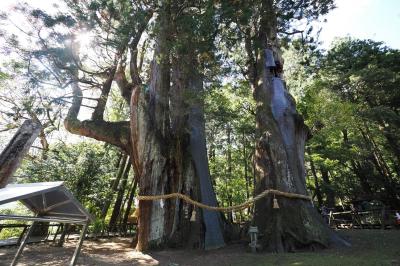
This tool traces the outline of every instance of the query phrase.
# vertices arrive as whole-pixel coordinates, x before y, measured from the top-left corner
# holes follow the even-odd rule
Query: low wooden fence
[[[341,228],[380,229],[388,229],[395,228],[399,229],[400,227],[396,218],[396,213],[400,213],[400,210],[373,209],[375,210],[361,211],[350,211],[336,212],[330,211],[329,214],[324,215],[324,218],[331,227],[336,228]]]
[[[103,228],[100,232],[91,232],[89,229],[85,238],[99,238],[120,236],[123,237],[133,236],[136,232],[136,228],[137,224],[129,223],[127,224],[118,224],[112,227],[113,228],[107,227]],[[46,235],[41,236],[31,237],[29,243],[47,242],[51,241],[55,242],[60,239],[63,229],[64,225],[60,223],[51,223],[47,225],[48,229]],[[8,246],[19,245],[24,235],[31,225],[21,223],[19,224],[0,224],[0,231],[15,228],[21,228],[22,230],[18,237],[15,237],[7,239],[0,239],[0,246]],[[78,228],[74,226],[70,226],[67,230],[65,237],[66,240],[73,239],[79,236]]]

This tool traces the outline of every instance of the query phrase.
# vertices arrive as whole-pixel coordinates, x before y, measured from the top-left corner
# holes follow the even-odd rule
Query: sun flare
[[[78,33],[75,40],[79,43],[82,52],[82,49],[87,50],[90,46],[93,40],[93,36],[92,33],[85,31]]]

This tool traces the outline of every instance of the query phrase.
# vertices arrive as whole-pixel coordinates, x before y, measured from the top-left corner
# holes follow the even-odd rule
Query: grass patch
[[[344,265],[348,266],[373,265],[400,265],[400,230],[345,230],[340,232],[345,238],[350,240],[352,244],[352,248],[329,249],[316,252],[306,252],[282,254],[270,254],[266,253],[258,254],[247,254],[232,265],[287,265],[300,266],[304,265],[311,266],[331,266]]]

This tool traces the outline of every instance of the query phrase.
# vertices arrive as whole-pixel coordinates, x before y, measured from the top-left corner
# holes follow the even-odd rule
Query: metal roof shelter
[[[93,219],[92,217],[72,194],[63,184],[63,182],[43,182],[39,183],[19,184],[10,184],[0,190],[0,205],[16,201],[20,201],[36,215],[34,216],[0,215],[0,220],[19,220],[32,221],[33,223],[25,235],[11,264],[15,266],[36,223],[37,222],[57,222],[69,224],[79,224],[83,226],[79,240],[73,256],[70,263],[71,266],[75,265],[77,260],[88,225]]]

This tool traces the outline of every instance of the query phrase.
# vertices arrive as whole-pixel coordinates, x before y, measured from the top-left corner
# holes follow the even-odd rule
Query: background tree
[[[367,200],[378,199],[393,207],[398,206],[398,169],[395,151],[395,146],[389,145],[390,136],[397,140],[396,133],[390,134],[396,127],[398,118],[396,100],[397,95],[395,87],[398,81],[396,77],[397,69],[392,63],[398,56],[398,51],[385,47],[380,43],[364,40],[341,39],[336,44],[326,55],[320,55],[317,74],[314,79],[305,86],[305,95],[301,100],[300,109],[305,116],[308,124],[312,126],[313,138],[310,142],[308,149],[310,163],[314,164],[315,172],[314,179],[324,184],[323,176],[321,170],[328,172],[330,182],[329,187],[336,192],[338,199],[351,200]],[[376,102],[375,106],[367,103],[368,101]],[[382,121],[387,121],[382,128]]]
[[[114,177],[115,170],[114,166],[117,159],[117,149],[92,142],[83,142],[76,144],[69,144],[59,143],[52,145],[45,160],[41,156],[32,157],[28,160],[25,160],[23,166],[19,169],[18,174],[19,182],[44,182],[64,180],[65,184],[79,201],[96,217],[100,217],[102,207],[109,195],[108,181]]]
[[[252,156],[254,152],[254,135],[255,129],[254,102],[250,93],[248,82],[243,82],[238,84],[228,84],[222,87],[219,86],[210,88],[206,95],[206,126],[209,158],[210,162],[210,170],[219,202],[221,206],[230,206],[239,204],[247,200],[253,195],[254,179],[253,163]],[[228,213],[228,220],[232,222],[246,221],[251,213],[251,208],[244,211]]]

